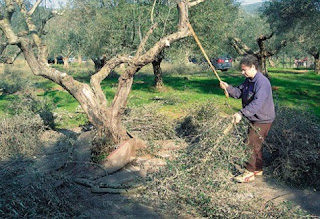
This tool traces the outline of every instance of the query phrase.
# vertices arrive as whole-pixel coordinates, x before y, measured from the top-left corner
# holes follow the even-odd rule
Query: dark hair
[[[259,63],[257,58],[255,56],[251,55],[247,55],[243,57],[240,62],[240,66],[243,65],[247,66],[252,67],[253,64],[257,70],[260,69]]]

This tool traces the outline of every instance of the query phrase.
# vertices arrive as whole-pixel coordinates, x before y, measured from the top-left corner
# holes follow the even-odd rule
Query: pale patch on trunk
[[[320,74],[320,59],[318,58],[319,59],[315,59],[315,72],[318,74]]]
[[[69,67],[69,61],[68,63],[69,58],[67,57],[63,57],[64,67],[68,69]]]
[[[81,65],[82,63],[82,57],[80,56],[78,56],[78,64]]]
[[[122,143],[119,147],[108,156],[104,162],[103,165],[106,169],[108,173],[112,173],[120,169],[126,165],[127,164],[133,161],[136,157],[136,155],[137,151],[146,148],[146,143],[139,139],[135,138],[132,138],[128,140],[123,142]]]

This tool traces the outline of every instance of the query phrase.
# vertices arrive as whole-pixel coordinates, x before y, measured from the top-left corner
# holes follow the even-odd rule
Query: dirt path
[[[269,177],[256,177],[255,181],[249,184],[244,184],[238,185],[245,188],[253,196],[261,198],[264,200],[263,205],[267,204],[267,203],[272,201],[276,204],[279,204],[283,202],[288,202],[297,208],[300,208],[306,211],[310,214],[320,217],[320,191],[305,190],[301,190],[284,185]]]

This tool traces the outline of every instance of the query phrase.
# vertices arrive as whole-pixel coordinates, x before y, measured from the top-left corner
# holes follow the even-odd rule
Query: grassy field
[[[175,119],[185,115],[186,111],[196,105],[210,100],[228,114],[232,114],[241,108],[241,101],[232,98],[226,99],[223,92],[219,87],[219,82],[212,72],[201,71],[196,67],[187,67],[184,69],[180,66],[178,70],[173,65],[163,64],[165,88],[160,91],[154,89],[153,84],[154,79],[151,66],[146,66],[136,75],[128,103],[129,108],[139,107],[151,104],[158,104],[159,111],[171,118]],[[273,89],[274,97],[276,104],[281,104],[299,109],[303,111],[308,111],[320,118],[320,84],[319,80],[320,76],[311,71],[290,69],[270,68],[269,72]],[[85,114],[79,113],[79,105],[71,96],[59,86],[47,80],[33,76],[27,80],[32,82],[31,83],[37,95],[45,98],[54,105],[54,112],[61,117],[57,120],[57,127],[62,128],[68,128],[77,126],[86,122]],[[93,70],[93,65],[86,63],[81,66],[73,65],[67,72],[82,82],[89,82],[89,75]],[[107,97],[108,101],[111,102],[117,88],[118,73],[122,71],[118,69],[118,72],[104,81],[102,85]],[[222,79],[232,85],[239,85],[244,79],[237,69],[233,69],[226,72],[219,72]],[[17,93],[8,95],[4,94],[0,95],[0,114],[5,114],[8,104],[18,98]],[[21,63],[15,66],[9,66],[4,72],[25,71]],[[32,73],[28,72],[20,77],[26,77]],[[62,66],[56,65],[55,67],[62,70]]]

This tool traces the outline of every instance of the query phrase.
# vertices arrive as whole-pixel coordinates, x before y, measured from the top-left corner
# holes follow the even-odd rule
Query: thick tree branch
[[[143,51],[147,42],[147,41],[152,33],[153,33],[154,29],[156,28],[158,24],[156,23],[152,25],[152,26],[146,34],[144,38],[141,41],[138,47],[137,51],[135,55],[135,57],[138,57],[142,51]]]
[[[189,0],[188,4],[189,8],[190,8],[196,5],[205,1],[206,0],[192,0],[194,1]]]
[[[6,8],[4,16],[4,17],[9,23],[11,20],[11,18],[15,10],[14,3],[14,1],[12,0],[5,0],[6,4]]]
[[[255,54],[255,52],[254,52],[245,44],[238,38],[229,38],[229,41],[231,45],[232,45],[239,55],[243,55],[241,56],[248,54]]]
[[[16,45],[21,42],[20,41],[17,36],[13,31],[9,22],[7,19],[3,19],[5,20],[0,20],[0,28],[3,32],[5,35],[6,36],[8,45]]]
[[[176,32],[166,36],[162,38],[150,49],[144,54],[139,56],[135,56],[133,60],[129,64],[128,68],[127,68],[125,73],[121,75],[119,79],[119,83],[117,92],[113,101],[111,105],[112,109],[112,118],[118,118],[123,113],[127,103],[127,99],[130,92],[133,80],[133,76],[140,70],[140,68],[150,63],[155,60],[158,55],[164,48],[177,41],[181,39],[191,35],[191,34],[187,25],[189,21],[188,16],[188,0],[177,0],[177,4],[179,13],[179,20],[178,29]]]
[[[25,5],[23,0],[15,0],[18,5],[20,9],[21,14],[23,15],[27,25],[28,29],[32,36],[34,42],[38,49],[38,57],[39,61],[43,64],[47,63],[47,48],[42,42],[38,33],[38,31],[35,25],[32,20],[32,17],[28,12]]]
[[[44,29],[49,20],[50,20],[58,15],[60,15],[55,11],[51,11],[51,12],[46,18],[42,20],[41,27],[39,29],[39,36],[42,37],[40,36],[45,35],[45,33]]]
[[[274,32],[273,32],[268,35],[260,35],[257,39],[257,41],[265,41],[271,38],[272,38],[272,37],[274,34]]]
[[[25,58],[34,74],[40,76],[44,77],[60,85],[74,97],[80,104],[85,112],[88,116],[89,120],[96,126],[102,125],[101,118],[97,119],[99,115],[95,113],[90,109],[94,108],[99,109],[100,106],[98,102],[92,89],[87,84],[79,82],[69,75],[65,73],[55,69],[49,67],[39,62],[39,61],[35,56],[32,49],[32,43],[27,40],[23,40],[21,44],[21,49],[23,53]]]
[[[91,77],[90,83],[93,90],[95,94],[99,100],[99,104],[102,106],[107,106],[107,100],[103,91],[101,87],[101,83],[112,71],[115,68],[119,65],[123,63],[127,63],[131,62],[131,58],[123,56],[119,57],[117,57],[113,58],[106,62],[106,64],[102,67],[100,71],[99,71]]]
[[[150,15],[151,16],[150,18],[152,25],[154,22],[154,11],[156,4],[157,0],[154,0],[152,8]]]
[[[40,4],[43,0],[37,0],[37,1],[33,6],[28,13],[29,16],[33,16],[32,15],[35,11],[36,9]]]
[[[282,40],[280,44],[276,46],[276,48],[270,51],[269,52],[269,56],[268,57],[272,56],[278,53],[280,50],[281,49],[287,45],[287,41],[286,40]]]

